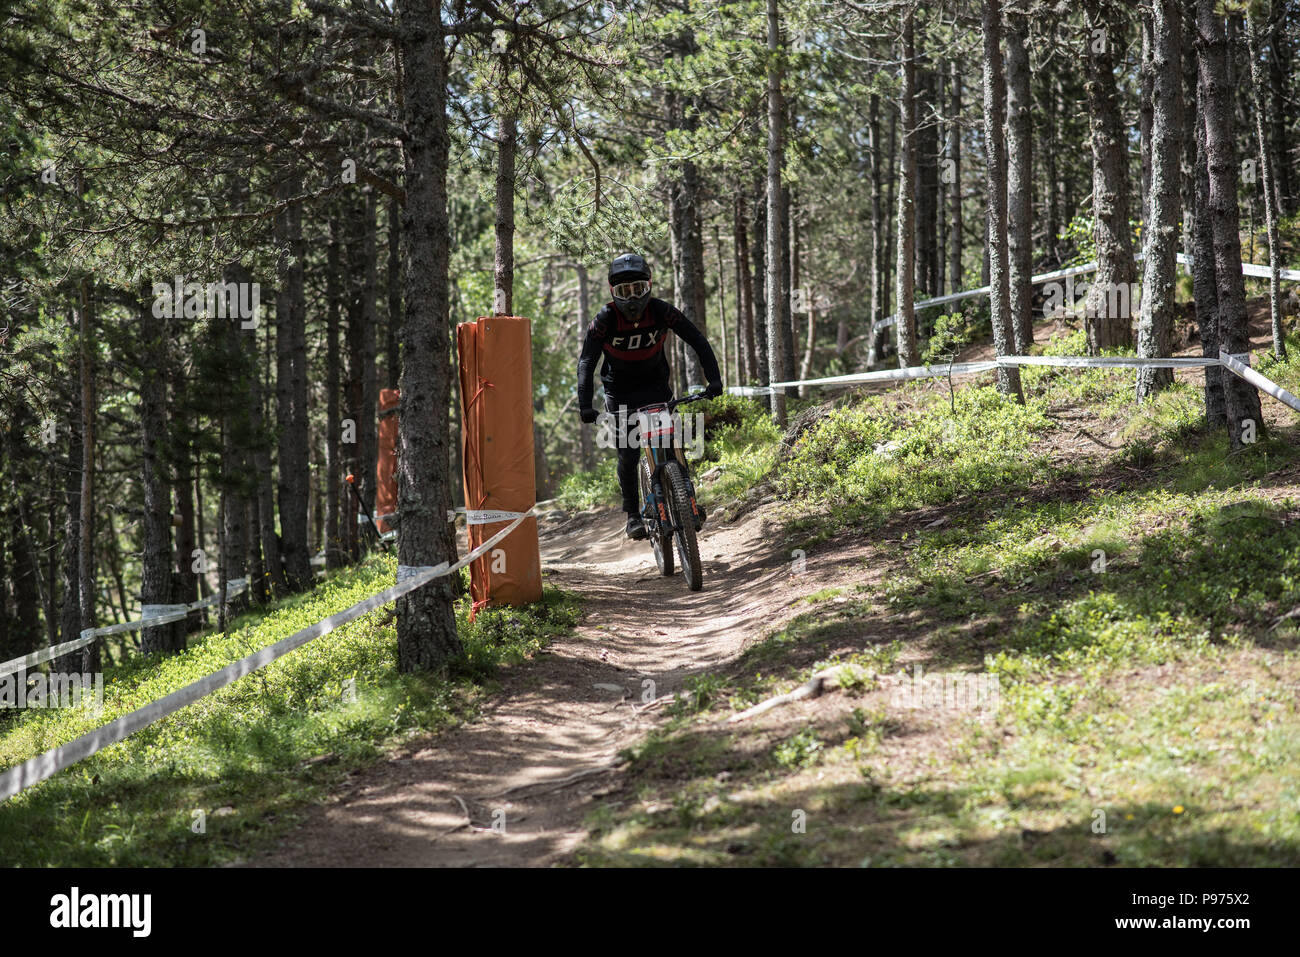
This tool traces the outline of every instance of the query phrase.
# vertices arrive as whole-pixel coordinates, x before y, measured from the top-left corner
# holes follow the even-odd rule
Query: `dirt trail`
[[[790,576],[788,558],[768,543],[762,509],[730,526],[706,526],[700,542],[706,582],[702,592],[689,593],[679,572],[667,579],[659,577],[648,544],[623,539],[623,514],[607,511],[542,522],[542,559],[548,582],[584,595],[584,617],[574,635],[554,643],[534,660],[504,671],[501,688],[476,722],[418,742],[403,752],[362,772],[330,803],[315,809],[273,852],[248,862],[256,866],[545,866],[568,854],[584,836],[582,823],[593,799],[614,789],[618,770],[598,771],[652,727],[660,709],[643,707],[643,682],[650,678],[660,699],[679,690],[687,677],[709,670],[739,654],[746,642],[794,614],[790,603],[818,586],[815,574]],[[504,813],[505,834],[490,828]]]

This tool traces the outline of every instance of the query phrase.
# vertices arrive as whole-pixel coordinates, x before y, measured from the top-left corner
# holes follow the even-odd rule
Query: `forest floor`
[[[1133,409],[1131,371],[1038,369],[1025,372],[1027,410],[1008,410],[971,391],[950,414],[944,383],[910,386],[843,415],[820,445],[731,500],[714,504],[701,544],[706,588],[690,594],[679,575],[660,579],[647,545],[623,540],[621,513],[606,508],[547,513],[541,527],[547,583],[583,597],[582,621],[529,660],[506,669],[475,721],[421,739],[360,772],[251,865],[599,866],[620,865],[1226,865],[1294,863],[1300,856],[1300,718],[1294,689],[1300,684],[1300,460],[1290,411],[1264,397],[1270,439],[1248,453],[1227,455],[1226,438],[1194,429],[1200,383],[1184,380],[1149,409]],[[851,668],[839,690],[734,721],[749,706],[796,688],[826,667]],[[934,700],[919,674],[948,681],[979,676],[995,682],[992,704],[960,707]],[[1266,316],[1252,303],[1255,349],[1267,347]],[[1271,371],[1292,389],[1300,369],[1288,364]]]
[[[247,863],[274,866],[542,866],[564,859],[587,834],[583,821],[599,798],[617,789],[619,756],[663,720],[663,705],[695,679],[737,658],[753,636],[793,618],[809,590],[833,584],[861,557],[861,549],[850,549],[809,575],[791,576],[789,558],[768,543],[770,504],[727,526],[711,520],[700,536],[706,587],[689,593],[680,574],[659,577],[648,543],[625,540],[623,513],[608,509],[545,515],[541,525],[541,553],[547,584],[583,595],[583,621],[571,635],[554,640],[530,662],[502,671],[499,690],[474,722],[408,746],[396,755],[357,774],[331,802],[312,811],[273,853]]]

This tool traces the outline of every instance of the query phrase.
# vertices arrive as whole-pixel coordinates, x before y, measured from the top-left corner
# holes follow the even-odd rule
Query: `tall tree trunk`
[[[1238,169],[1234,137],[1233,89],[1227,84],[1228,48],[1222,19],[1216,14],[1216,0],[1197,0],[1197,29],[1198,71],[1204,97],[1203,115],[1208,183],[1208,211],[1212,228],[1218,308],[1218,347],[1232,355],[1248,352],[1249,342],[1239,234]],[[1256,387],[1228,372],[1224,379],[1227,424],[1232,448],[1240,448],[1248,435],[1262,437],[1265,429]]]
[[[1088,34],[1085,38],[1085,64],[1093,169],[1094,237],[1097,249],[1098,267],[1087,297],[1087,330],[1089,355],[1097,355],[1104,349],[1132,346],[1131,297],[1136,276],[1130,229],[1126,140],[1114,72],[1115,53],[1119,30],[1113,10],[1101,0],[1088,0],[1086,6]]]
[[[1013,353],[1008,262],[1007,189],[1007,159],[1003,128],[1006,106],[1006,88],[1001,46],[1001,0],[984,0],[983,17],[983,58],[985,134],[987,169],[990,293],[992,325],[996,354],[1000,356]],[[1023,404],[1019,367],[1001,365],[998,369],[998,388],[1002,393],[1014,396]]]
[[[790,222],[792,218],[790,187],[783,183],[780,194],[781,222],[780,226],[781,248],[781,296],[780,300],[783,361],[783,380],[792,381],[796,378],[796,342],[795,321],[792,308],[792,266]],[[797,387],[787,386],[785,392],[787,397],[797,396]]]
[[[900,94],[900,121],[902,129],[901,172],[898,186],[896,271],[897,292],[896,327],[899,367],[907,367],[919,364],[913,282],[915,257],[915,203],[917,168],[916,151],[916,129],[914,11],[910,6],[902,13],[902,86]]]
[[[782,332],[783,309],[780,302],[783,271],[781,257],[783,225],[781,205],[781,185],[784,145],[783,131],[784,105],[781,84],[780,45],[780,18],[777,0],[767,0],[767,50],[769,61],[767,76],[767,102],[768,118],[766,198],[767,210],[766,265],[765,263],[769,364],[770,382],[782,381],[786,365],[785,338]],[[784,429],[787,423],[785,393],[776,389],[769,398],[771,412],[778,426]]]
[[[889,132],[886,153],[888,160],[888,170],[885,178],[886,192],[884,207],[884,218],[885,240],[883,248],[886,252],[881,261],[881,302],[882,314],[893,300],[893,274],[896,263],[896,238],[894,233],[897,221],[896,210],[897,167],[899,155],[897,130],[899,122],[899,110],[889,110]]]
[[[358,488],[367,511],[373,516],[377,498],[378,420],[379,402],[377,372],[377,306],[378,286],[377,263],[377,196],[372,190],[366,195],[362,257],[364,265],[359,329],[361,385],[361,405],[358,418],[359,464]]]
[[[494,265],[494,313],[498,315],[513,315],[515,208],[517,118],[512,112],[504,112],[499,117],[497,168],[495,190]]]
[[[361,469],[363,387],[362,328],[363,289],[360,279],[365,270],[362,244],[356,236],[356,224],[364,218],[354,203],[346,209],[347,223],[352,227],[344,235],[343,250],[346,262],[343,285],[347,307],[346,325],[343,331],[343,344],[345,351],[344,380],[342,393],[343,429],[341,450],[344,476],[342,532],[345,553],[349,563],[359,561],[362,552],[363,534],[359,524],[360,511],[357,505]]]
[[[733,225],[738,288],[740,292],[737,305],[743,310],[738,315],[738,333],[743,340],[744,372],[743,381],[750,384],[758,382],[761,378],[755,322],[755,284],[750,262],[750,252],[748,238],[744,192],[738,188]]]
[[[1209,179],[1204,118],[1208,90],[1198,80],[1196,94],[1197,109],[1191,113],[1194,125],[1196,149],[1194,160],[1195,194],[1193,232],[1193,288],[1198,334],[1205,358],[1219,359],[1218,294],[1214,257],[1214,237],[1209,204]],[[1204,370],[1205,409],[1207,427],[1217,428],[1227,420],[1224,378],[1232,375],[1220,366],[1207,366]],[[1195,7],[1198,0],[1186,0],[1187,6],[1184,22],[1191,32],[1188,45],[1195,50]]]
[[[1287,216],[1297,209],[1297,196],[1291,167],[1294,161],[1287,121],[1293,112],[1288,106],[1288,85],[1292,73],[1290,69],[1291,45],[1294,40],[1294,25],[1290,34],[1287,30],[1287,20],[1292,10],[1293,0],[1274,0],[1270,36],[1269,76],[1270,84],[1270,146],[1278,187],[1280,215]]]
[[[243,487],[248,469],[245,454],[239,442],[245,431],[239,422],[243,414],[243,409],[236,410],[227,405],[222,414],[221,501],[218,518],[221,581],[226,583],[246,576],[247,569],[245,548],[244,523],[246,513]],[[238,614],[247,608],[249,592],[227,597],[222,627],[224,631],[231,613]]]
[[[734,381],[730,373],[730,354],[726,318],[727,314],[726,307],[725,280],[726,266],[719,234],[719,226],[715,221],[713,232],[714,243],[718,264],[718,288],[719,310],[718,314],[721,330],[719,337],[722,347],[722,364],[721,369],[724,386]]]
[[[577,326],[580,336],[592,319],[590,301],[590,283],[587,267],[581,263],[576,263],[575,268],[578,290],[578,321]],[[595,466],[593,425],[586,423],[580,423],[580,467],[584,470],[592,470]]]
[[[395,199],[390,199],[387,210],[388,254],[386,279],[387,290],[386,359],[386,389],[398,389],[400,380],[400,359],[399,344],[402,318],[401,297],[400,209]]]
[[[344,465],[342,460],[340,399],[341,376],[339,306],[341,269],[339,246],[339,224],[336,216],[332,216],[329,224],[330,236],[327,247],[326,284],[326,400],[327,410],[326,441],[326,569],[342,568],[346,563],[347,551],[342,516],[345,509],[341,507],[340,497]],[[394,325],[390,315],[390,331]]]
[[[266,428],[269,412],[265,399],[266,385],[262,379],[264,370],[259,362],[254,361],[250,374],[250,397],[258,435],[251,450],[256,487],[252,496],[256,507],[249,513],[257,518],[255,533],[259,546],[258,551],[263,561],[261,572],[264,576],[263,599],[287,594],[289,590],[284,571],[279,538],[276,531],[275,500],[270,436],[273,430]],[[329,475],[326,469],[326,481],[329,485]]]
[[[446,503],[450,501],[448,411],[450,396],[450,344],[448,288],[450,243],[446,181],[449,146],[446,111],[446,51],[439,10],[416,0],[396,0],[404,68],[402,109],[406,199],[401,230],[408,241],[406,254],[398,474],[401,533],[398,539],[399,579],[422,567],[449,560]],[[452,609],[452,593],[447,577],[435,579],[397,601],[398,668],[404,672],[444,668],[463,653]]]
[[[1255,120],[1260,162],[1260,179],[1264,194],[1270,267],[1270,291],[1269,296],[1272,334],[1275,357],[1285,360],[1287,356],[1280,301],[1280,262],[1281,254],[1278,221],[1278,196],[1272,158],[1264,127],[1264,99],[1262,91],[1263,80],[1259,60],[1258,40],[1253,19],[1247,9],[1245,25]]]
[[[176,469],[173,489],[174,507],[180,520],[177,553],[177,587],[173,596],[177,603],[191,603],[199,598],[199,576],[194,570],[195,550],[199,547],[196,530],[196,510],[194,496],[193,452],[189,436],[183,431],[179,441],[174,440]],[[196,611],[189,616],[184,624],[187,633],[199,630],[202,626],[202,612]],[[173,389],[179,389],[180,375],[173,379]],[[176,406],[181,404],[178,398]]]
[[[154,316],[152,301],[146,287],[141,290],[138,310],[141,381],[139,388],[140,412],[141,487],[144,507],[142,521],[141,601],[144,606],[172,604],[172,529],[170,500],[164,462],[167,422],[165,366],[148,357],[167,355],[167,333],[165,319]],[[141,648],[143,654],[172,653],[184,647],[184,630],[171,623],[141,630]]]
[[[23,518],[24,510],[16,506],[10,513],[10,566],[0,572],[4,580],[12,581],[14,613],[5,645],[5,657],[9,658],[27,654],[37,649],[41,639],[39,598],[44,590],[30,535],[30,530]]]
[[[82,540],[80,529],[81,515],[81,475],[83,435],[79,399],[74,405],[68,424],[68,455],[66,461],[65,501],[61,574],[60,643],[71,641],[78,637],[82,628],[81,584],[79,574],[80,561],[79,556]],[[79,670],[80,656],[74,653],[56,659],[52,670],[56,673],[66,673]]]
[[[744,239],[742,199],[738,191],[732,202],[732,246],[736,309],[736,316],[733,325],[735,336],[736,374],[733,381],[738,385],[744,385],[749,383],[749,367],[747,362],[744,323],[746,291],[745,285]]]
[[[1027,15],[1016,13],[1008,16],[1006,68],[1007,96],[1008,164],[1007,195],[1010,310],[1015,353],[1028,354],[1033,344],[1032,290],[1033,214],[1033,138],[1028,41],[1029,25]]]
[[[281,279],[281,289],[277,299],[277,424],[280,428],[278,447],[278,499],[282,550],[286,583],[290,591],[301,591],[313,583],[308,536],[308,440],[307,375],[303,262],[305,251],[302,233],[301,208],[296,202],[282,213],[282,227],[290,259]],[[296,175],[286,184],[285,191],[289,196],[298,193],[298,181]]]
[[[675,179],[670,189],[672,210],[671,223],[673,231],[674,281],[677,304],[686,318],[703,331],[707,331],[707,324],[703,275],[703,246],[699,211],[700,195],[700,177],[695,163],[687,161],[682,164],[679,177]],[[693,350],[681,349],[677,365],[683,386],[702,384],[703,374]]]
[[[1047,118],[1046,126],[1049,138],[1045,148],[1040,154],[1044,166],[1046,222],[1045,227],[1045,249],[1053,269],[1059,268],[1063,260],[1059,247],[1062,214],[1060,201],[1061,189],[1060,183],[1062,164],[1058,159],[1058,153],[1061,149],[1063,121],[1056,111],[1055,82],[1040,84],[1040,103]]]
[[[919,121],[916,138],[917,150],[916,241],[915,272],[916,285],[926,297],[935,296],[937,266],[936,253],[937,210],[938,200],[938,146],[937,127],[931,114],[923,122]],[[921,104],[936,104],[934,73],[927,68],[919,71],[917,99]]]
[[[1197,206],[1198,130],[1203,130],[1197,100],[1197,69],[1195,43],[1195,0],[1180,0],[1180,25],[1183,39],[1181,65],[1182,88],[1184,105],[1184,120],[1182,132],[1181,181],[1183,233],[1180,240],[1183,254],[1190,260],[1194,257],[1197,218],[1204,219],[1204,206]],[[1190,265],[1187,273],[1194,274]]]
[[[884,318],[885,303],[882,272],[885,247],[885,215],[882,205],[883,151],[880,139],[879,94],[871,93],[869,100],[869,123],[870,151],[869,156],[871,187],[870,309],[865,331],[868,338],[868,366],[874,363],[878,357],[878,344],[887,334],[887,330],[882,329],[877,332],[873,325]]]
[[[1153,88],[1155,80],[1150,69],[1154,55],[1153,50],[1154,40],[1151,34],[1151,18],[1143,14],[1140,18],[1141,48],[1139,63],[1139,136],[1141,183],[1141,211],[1143,236],[1151,219],[1150,199],[1152,184],[1152,142],[1154,117]]]
[[[766,290],[767,284],[766,266],[767,210],[765,176],[760,174],[756,179],[753,207],[754,213],[750,251],[753,272],[752,295],[754,318],[754,339],[756,346],[758,384],[766,386],[773,380],[770,374],[770,340]]]
[[[1176,252],[1180,236],[1178,232],[1181,177],[1179,161],[1182,142],[1183,110],[1181,64],[1181,23],[1177,0],[1154,0],[1150,22],[1145,29],[1151,38],[1144,48],[1151,52],[1143,71],[1150,77],[1152,112],[1149,209],[1144,229],[1144,269],[1137,349],[1139,357],[1162,358],[1170,356],[1176,311]],[[1138,369],[1136,396],[1141,401],[1173,383],[1172,369]]]
[[[803,356],[798,377],[805,380],[811,377],[815,353],[817,324],[816,287],[807,288],[807,275],[801,284],[797,275],[801,258],[799,222],[796,216],[792,224],[792,268],[796,271],[793,280],[797,287],[803,289],[803,298],[807,313],[806,333]],[[800,396],[807,396],[809,387],[804,385],[800,390]]]
[[[80,629],[96,628],[96,596],[94,553],[95,505],[96,394],[93,343],[93,309],[90,278],[83,276],[80,282],[79,311],[80,386],[82,435],[81,458],[81,477],[78,564],[81,611]],[[95,674],[101,671],[101,646],[96,640],[81,650],[81,673]]]
[[[242,501],[244,509],[243,525],[244,537],[243,547],[246,555],[250,599],[252,603],[265,606],[271,599],[271,595],[259,537],[260,521],[257,497],[253,495]]]

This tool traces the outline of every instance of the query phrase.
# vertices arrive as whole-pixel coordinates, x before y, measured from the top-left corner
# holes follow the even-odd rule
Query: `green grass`
[[[1300,606],[1300,460],[1294,425],[1234,454],[1223,431],[1202,429],[1199,385],[1178,384],[1139,408],[1132,403],[1132,371],[1027,368],[1024,409],[1006,402],[986,385],[961,389],[953,415],[943,386],[918,386],[850,403],[813,427],[773,476],[785,496],[786,535],[819,543],[875,541],[860,580],[810,592],[792,620],[765,635],[732,664],[693,679],[708,694],[693,694],[630,760],[627,787],[591,817],[594,832],[578,859],[590,865],[1223,866],[1288,865],[1300,858],[1300,704],[1300,619],[1283,617]],[[929,674],[978,674],[997,681],[997,705],[989,712],[907,709],[891,698],[891,676],[921,667]],[[736,726],[721,720],[800,683],[829,664],[848,662],[866,676],[830,696]],[[1052,444],[1081,427],[1113,443],[1061,467]],[[1288,389],[1300,387],[1300,361],[1256,363]],[[910,510],[943,508],[944,522],[929,528],[933,512],[908,516]],[[1048,347],[1062,353],[1081,353],[1081,343],[1064,340]]]
[[[444,676],[399,674],[396,665],[396,636],[390,609],[381,609],[311,643],[0,804],[0,861],[30,866],[194,866],[220,864],[280,831],[302,805],[330,791],[346,773],[376,759],[386,747],[473,714],[480,687],[499,666],[521,661],[577,621],[573,598],[547,588],[542,602],[534,606],[486,610],[470,625],[463,599],[458,606],[458,623],[465,654]],[[332,577],[310,593],[284,600],[267,613],[248,614],[233,622],[229,632],[192,637],[189,649],[170,658],[135,658],[106,672],[102,715],[81,709],[24,711],[0,727],[0,766],[9,767],[141,706],[381,590],[393,582],[395,559],[382,555]],[[192,831],[198,810],[206,813],[206,833]]]

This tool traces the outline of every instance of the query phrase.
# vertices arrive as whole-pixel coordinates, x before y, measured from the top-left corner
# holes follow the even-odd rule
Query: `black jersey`
[[[707,380],[713,383],[721,379],[716,358],[705,336],[676,308],[664,300],[652,298],[638,321],[634,322],[625,317],[613,302],[606,304],[588,327],[578,365],[578,396],[580,408],[591,408],[593,391],[592,375],[596,359],[604,354],[601,377],[607,396],[617,402],[622,397],[645,394],[668,386],[670,372],[664,350],[667,334],[671,330],[691,346],[698,356]]]

